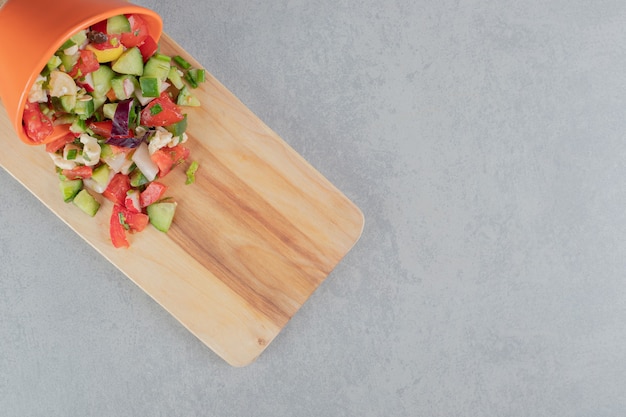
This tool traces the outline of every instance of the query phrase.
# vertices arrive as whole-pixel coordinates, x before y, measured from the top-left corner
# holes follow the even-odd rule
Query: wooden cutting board
[[[207,81],[194,91],[202,103],[202,107],[188,109],[190,158],[200,163],[195,184],[185,185],[185,167],[178,167],[163,180],[170,187],[168,194],[179,202],[174,224],[166,235],[151,227],[138,234],[130,236],[131,249],[114,249],[107,232],[112,205],[103,198],[101,208],[95,218],[88,217],[71,204],[63,203],[52,161],[42,147],[32,147],[22,143],[11,129],[4,107],[0,107],[0,165],[11,174],[75,231],[177,319],[204,343],[231,365],[244,366],[257,358],[360,237],[364,222],[361,211],[213,77],[208,73]],[[202,66],[165,34],[161,41],[161,49],[166,54],[183,56],[196,67]]]

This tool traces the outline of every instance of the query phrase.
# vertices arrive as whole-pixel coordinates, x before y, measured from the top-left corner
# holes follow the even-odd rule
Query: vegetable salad
[[[55,125],[64,124],[69,126],[69,134],[44,145],[59,173],[61,194],[66,202],[71,202],[92,217],[100,210],[101,195],[114,203],[110,219],[109,232],[114,247],[129,247],[128,234],[141,231],[150,223],[160,231],[167,232],[174,216],[177,202],[166,196],[167,186],[159,181],[178,165],[189,159],[189,151],[184,145],[187,140],[187,117],[184,111],[185,107],[201,105],[191,91],[204,81],[205,71],[192,66],[180,56],[171,57],[159,53],[157,44],[148,31],[148,26],[140,15],[119,15],[107,19],[79,32],[66,41],[50,59],[29,92],[23,118],[24,130],[33,141],[41,143],[52,134]],[[192,183],[198,166],[192,161],[187,171],[187,184]]]

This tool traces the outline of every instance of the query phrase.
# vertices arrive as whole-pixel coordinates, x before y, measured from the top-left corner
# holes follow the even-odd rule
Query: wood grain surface
[[[188,111],[191,160],[197,160],[200,165],[195,184],[185,186],[185,167],[178,167],[164,181],[170,188],[168,194],[179,202],[174,224],[166,235],[151,227],[130,237],[131,249],[114,249],[110,242],[107,229],[112,204],[102,198],[102,207],[95,218],[88,217],[71,204],[63,203],[52,161],[41,147],[33,147],[23,144],[11,129],[4,107],[0,107],[0,165],[19,181],[59,217],[215,352],[233,366],[244,366],[257,358],[360,237],[364,220],[358,208],[269,128],[209,73],[208,81],[195,91],[203,106]],[[163,53],[181,55],[196,66],[202,66],[165,34],[160,42]]]

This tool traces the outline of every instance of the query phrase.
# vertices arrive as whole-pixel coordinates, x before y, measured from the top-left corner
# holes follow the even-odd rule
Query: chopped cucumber
[[[163,232],[167,232],[171,225],[175,212],[177,204],[176,202],[159,202],[151,204],[147,207],[147,211],[149,218],[150,223],[158,230]]]
[[[130,21],[123,15],[117,15],[107,19],[107,30],[106,28],[108,34],[120,34],[131,31]]]
[[[171,66],[171,60],[168,56],[157,53],[148,60],[145,65],[143,75],[152,77],[156,77],[163,81],[167,80]]]
[[[199,99],[190,92],[188,87],[184,86],[179,92],[177,100],[177,104],[182,106],[186,106],[197,107],[201,105]]]
[[[107,99],[106,95],[102,96],[93,96],[94,104],[94,108],[97,109],[101,107],[108,99]]]
[[[53,55],[48,62],[47,65],[48,70],[52,71],[53,70],[57,68],[61,65],[62,61],[60,57],[56,55]]]
[[[94,90],[92,94],[94,98],[104,98],[100,105],[106,101],[106,95],[111,88],[111,82],[115,75],[114,71],[106,65],[100,65],[99,69],[92,73],[91,72],[94,84]],[[100,106],[95,106],[96,109]]]
[[[70,127],[70,131],[74,133],[85,133],[87,129],[86,122],[86,121],[77,117],[75,117]]]
[[[86,41],[87,37],[86,30],[81,30],[72,36],[70,39],[76,45],[81,45]]]
[[[104,143],[100,145],[101,147],[101,153],[100,155],[102,160],[109,158],[113,156],[113,152],[111,147],[109,144],[105,143]]]
[[[142,95],[145,97],[158,97],[160,94],[161,81],[158,77],[150,76],[143,76],[139,78],[139,82],[141,89]]]
[[[78,193],[83,187],[83,181],[80,179],[73,180],[64,180],[59,182],[60,189],[63,196],[64,202],[68,203],[73,200]]]
[[[76,118],[74,115],[69,114],[66,114],[62,115],[55,120],[58,124],[73,124]]]
[[[90,96],[86,95],[76,100],[74,111],[79,117],[81,119],[85,120],[89,118],[93,115],[94,111],[94,99]]]
[[[77,193],[73,199],[72,202],[85,213],[92,217],[96,214],[100,206],[100,203],[85,189],[83,189]]]
[[[187,116],[185,113],[183,120],[180,121],[176,123],[165,127],[165,129],[169,131],[175,137],[180,136],[186,131],[188,123],[187,122]]]
[[[148,180],[142,172],[137,168],[135,169],[134,169],[130,175],[130,185],[133,187],[137,188],[142,186],[148,184]]]
[[[119,103],[107,103],[102,106],[102,108],[104,117],[113,120],[118,104]]]
[[[59,57],[60,57],[61,63],[65,69],[66,72],[70,72],[79,59],[79,54],[77,53],[72,55],[68,55],[63,53],[61,53]]]
[[[76,105],[77,99],[76,95],[72,94],[73,95],[65,95],[60,97],[59,99],[59,103],[64,111],[69,113],[73,111],[74,111]]]
[[[76,41],[75,43],[71,38],[67,40],[59,47],[58,52],[63,53],[63,51],[76,45]]]
[[[123,52],[121,56],[113,63],[112,67],[113,71],[123,74],[134,75],[139,76],[143,75],[144,68],[142,55],[138,47],[134,47]]]
[[[189,75],[194,81],[197,84],[203,83],[205,80],[205,70],[203,69],[197,69],[193,68],[195,69],[191,69],[188,71]]]
[[[134,91],[135,87],[137,83],[136,78],[130,75],[121,75],[123,76],[118,76],[112,79],[111,84],[113,90],[116,96],[117,100],[125,100],[131,97]]]
[[[168,75],[167,79],[178,89],[180,90],[184,87],[184,83],[181,75],[177,69],[173,66],[171,66]]]
[[[103,164],[93,170],[91,179],[95,182],[102,187],[106,187],[109,181],[110,174],[110,170],[108,164]]]

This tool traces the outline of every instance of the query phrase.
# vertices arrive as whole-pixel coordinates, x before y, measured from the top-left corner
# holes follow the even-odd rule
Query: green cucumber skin
[[[75,180],[67,180],[61,181],[59,185],[61,192],[63,196],[64,202],[68,203],[72,201],[75,197],[81,190],[83,186],[83,182],[80,178]]]
[[[173,202],[158,202],[152,204],[147,207],[147,214],[148,214],[150,223],[158,230],[165,233],[169,230],[175,214],[177,203]]]
[[[160,56],[152,56],[146,63],[144,69],[143,75],[145,76],[156,77],[162,81],[166,80],[169,74],[171,66],[169,59],[167,61]]]
[[[120,34],[131,31],[130,21],[123,15],[117,15],[107,19],[107,33],[112,34]]]
[[[105,65],[100,65],[99,69],[93,72],[92,76],[94,84],[94,92],[91,94],[96,98],[104,98],[105,101],[107,92],[111,89],[111,82],[115,75],[115,73],[112,69]],[[98,108],[97,104],[95,107]]]
[[[176,104],[180,106],[197,107],[201,105],[200,101],[190,92],[187,86],[184,86],[179,92]]]
[[[188,124],[187,120],[187,116],[185,113],[184,116],[183,120],[172,125],[166,126],[165,129],[169,131],[174,137],[181,136],[186,131]]]
[[[148,76],[144,76],[140,77],[139,81],[141,90],[144,97],[158,97],[160,94],[161,80],[156,77]]]
[[[89,216],[94,217],[100,207],[100,203],[85,189],[80,190],[71,202]]]
[[[103,164],[94,170],[91,177],[94,181],[103,186],[106,186],[109,180],[110,170],[107,164]]]
[[[87,95],[88,99],[81,99],[77,100],[74,109],[74,113],[76,113],[80,118],[85,120],[89,118],[93,115],[95,109],[94,102],[93,98]]]
[[[112,66],[112,70],[120,74],[134,75],[138,76],[142,76],[144,71],[143,57],[138,47],[134,47],[123,52],[121,56],[114,62]]]

